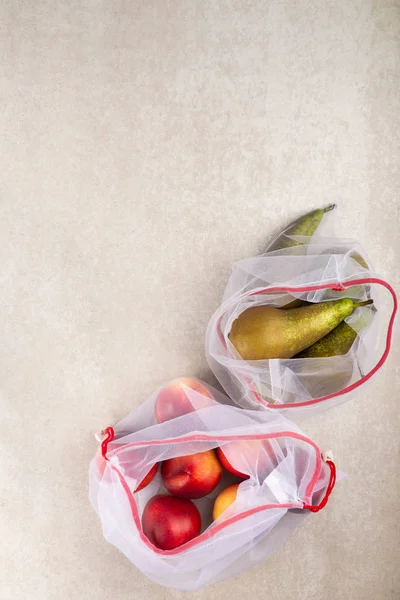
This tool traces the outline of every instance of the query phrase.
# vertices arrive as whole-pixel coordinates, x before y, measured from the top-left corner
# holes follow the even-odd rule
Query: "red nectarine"
[[[247,473],[257,474],[259,478],[265,478],[275,467],[275,455],[268,440],[246,440],[242,441],[234,441],[217,448],[218,458],[226,470],[235,475],[247,479],[251,476]]]
[[[235,475],[244,479],[248,479],[249,475],[242,473],[233,467],[228,460],[222,450],[220,446],[217,449],[217,455],[220,462],[223,467],[229,472]]]
[[[154,546],[163,550],[170,550],[182,545],[200,534],[201,526],[201,521],[200,514],[197,508],[190,500],[173,497],[164,494],[160,494],[152,497],[146,505],[142,517],[142,522],[143,532]]]
[[[143,489],[152,481],[156,474],[158,469],[158,462],[151,467],[151,468],[141,482],[136,488],[133,493],[135,493]]]
[[[207,398],[212,398],[211,392],[198,380],[194,378],[179,378],[169,383],[160,390],[156,399],[155,408],[155,413],[158,424],[194,411],[196,411],[186,394],[183,386],[186,386],[199,393],[204,396],[204,407],[208,406]]]
[[[222,475],[222,470],[215,453],[213,449],[207,451],[169,459],[163,462],[161,472],[165,487],[172,494],[181,498],[199,498],[204,496],[211,492],[218,484]]]

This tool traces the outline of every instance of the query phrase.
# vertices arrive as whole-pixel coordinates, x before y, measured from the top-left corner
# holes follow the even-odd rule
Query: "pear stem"
[[[370,299],[365,301],[353,303],[353,308],[355,308],[359,307],[373,304],[373,301],[374,300]]]
[[[333,204],[328,205],[327,207],[323,209],[324,214],[325,213],[333,210],[337,207],[337,205],[333,203]]]

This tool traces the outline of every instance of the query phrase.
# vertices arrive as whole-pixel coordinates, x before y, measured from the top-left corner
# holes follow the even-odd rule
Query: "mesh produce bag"
[[[195,590],[237,574],[265,559],[282,543],[307,515],[324,507],[335,483],[336,471],[333,461],[322,459],[318,446],[282,415],[241,409],[231,406],[224,395],[196,380],[174,380],[157,391],[139,408],[115,426],[104,431],[105,437],[90,467],[90,500],[101,520],[104,537],[122,551],[133,564],[152,580],[162,585],[185,590]],[[193,501],[201,514],[201,531],[198,536],[173,550],[160,550],[144,534],[143,513],[146,505],[156,494],[165,493],[160,469],[147,486],[135,492],[154,466],[173,457],[191,455],[218,448],[231,466],[242,475],[238,478],[225,471],[217,487],[206,496]],[[239,483],[236,499],[216,520],[212,521],[212,509],[216,496],[232,482]]]
[[[224,294],[222,303],[209,322],[206,337],[206,354],[210,367],[230,397],[240,406],[249,408],[262,407],[294,417],[335,406],[347,400],[351,394],[367,381],[381,368],[389,353],[397,302],[395,293],[390,284],[377,274],[362,247],[356,240],[313,236],[309,237],[299,236],[289,239],[296,245],[275,249],[276,244],[272,244],[269,251],[262,255],[241,261],[235,264]],[[335,356],[298,358],[278,358],[259,360],[243,360],[229,339],[233,321],[248,308],[265,305],[281,308],[296,300],[305,303],[319,303],[344,297],[359,301],[373,300],[373,305],[357,308],[345,321],[357,334],[351,347],[345,354]]]

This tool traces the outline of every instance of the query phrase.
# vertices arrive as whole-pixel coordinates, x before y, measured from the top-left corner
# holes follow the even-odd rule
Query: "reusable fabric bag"
[[[343,403],[379,370],[388,356],[397,305],[396,295],[391,285],[375,272],[364,250],[356,240],[314,236],[310,237],[295,237],[297,245],[267,252],[263,255],[239,261],[235,264],[224,293],[222,303],[209,322],[206,335],[206,354],[210,367],[229,396],[240,406],[248,408],[266,408],[295,418]],[[345,320],[358,334],[349,352],[344,355],[314,358],[279,358],[247,361],[242,359],[229,339],[232,323],[242,312],[251,307],[263,305],[280,308],[295,300],[311,303],[333,300],[346,296],[358,302],[373,298],[373,305],[358,308]]]
[[[102,443],[90,466],[90,500],[101,521],[104,537],[124,553],[133,564],[152,580],[162,585],[185,590],[195,590],[237,574],[265,559],[287,538],[307,515],[324,507],[335,483],[337,469],[331,460],[323,461],[319,447],[295,425],[278,413],[240,409],[230,405],[228,398],[208,385],[193,379],[174,381],[159,389],[142,405],[114,427],[105,428]],[[240,483],[236,501],[212,523],[212,506],[218,493],[237,478],[225,472],[219,485],[211,494],[193,501],[201,513],[202,527],[200,535],[174,550],[163,551],[154,546],[143,533],[142,517],[145,506],[153,495],[165,492],[160,471],[143,490],[134,492],[153,466],[169,458],[203,452],[219,446],[232,466],[249,478]],[[172,403],[177,389],[180,393],[173,408],[165,400],[165,392],[171,391]],[[157,401],[163,391],[161,411]]]

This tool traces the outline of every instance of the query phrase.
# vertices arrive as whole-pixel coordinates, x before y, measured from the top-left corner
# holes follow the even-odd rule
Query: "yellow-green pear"
[[[233,322],[229,338],[239,354],[245,360],[257,360],[279,358],[290,358],[315,343],[334,329],[359,306],[371,304],[372,300],[361,302],[355,302],[348,298],[344,298],[290,309],[279,309],[267,306],[254,306],[246,310]]]

